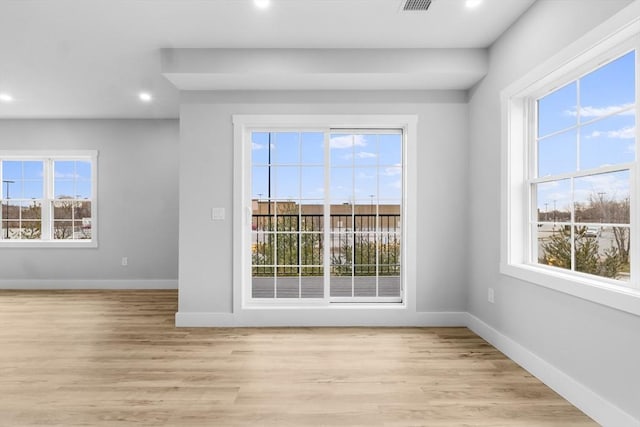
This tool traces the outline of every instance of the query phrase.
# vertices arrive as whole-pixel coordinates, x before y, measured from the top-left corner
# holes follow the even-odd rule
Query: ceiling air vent
[[[433,0],[403,0],[402,9],[403,12],[426,12],[429,8]]]

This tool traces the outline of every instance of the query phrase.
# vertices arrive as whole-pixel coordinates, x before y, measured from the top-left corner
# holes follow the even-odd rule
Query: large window
[[[234,262],[236,268],[234,292],[239,309],[245,306],[303,305],[345,307],[345,303],[390,303],[389,307],[406,307],[414,292],[415,264],[406,261],[415,257],[415,239],[406,231],[415,221],[415,195],[415,169],[407,166],[413,164],[411,137],[415,138],[416,116],[355,116],[234,116],[236,145],[235,208],[242,214],[234,224],[235,245]]]
[[[636,160],[636,139],[635,70],[636,54],[633,50],[538,99],[535,105],[537,119],[531,152],[535,167],[530,168],[531,220],[533,240],[532,261],[544,265],[629,283],[631,271],[631,225],[630,206],[635,200],[631,192],[631,174]]]
[[[503,168],[501,272],[518,278],[638,314],[640,310],[632,296],[640,297],[639,249],[637,231],[639,217],[637,160],[638,66],[638,38],[631,26],[613,35],[602,36],[603,41],[590,47],[573,47],[508,87],[502,93],[506,127],[503,142]]]
[[[401,301],[402,189],[402,159],[403,135],[401,130],[360,129],[356,130],[304,131],[251,131],[252,164],[251,168],[252,206],[252,282],[251,293],[253,298],[324,298],[326,294],[335,301]]]
[[[0,175],[2,179],[2,185],[0,202],[2,223],[0,241],[0,245],[5,246],[19,245],[26,246],[58,245],[63,246],[95,246],[96,240],[95,229],[96,191],[96,152],[53,153],[27,152],[22,153],[2,152],[0,156]]]

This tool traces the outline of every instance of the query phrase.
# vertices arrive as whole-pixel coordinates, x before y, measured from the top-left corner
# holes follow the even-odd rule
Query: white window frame
[[[618,16],[599,27],[503,90],[501,94],[502,117],[501,174],[501,248],[500,273],[525,281],[634,314],[640,315],[640,275],[638,271],[640,260],[640,197],[633,197],[631,208],[631,248],[632,282],[625,284],[576,272],[564,271],[531,262],[531,243],[534,238],[530,224],[532,214],[529,171],[533,164],[530,145],[535,144],[535,100],[594,70],[604,64],[635,48],[636,52],[636,112],[640,107],[639,96],[640,90],[639,67],[640,57],[640,12],[633,18]],[[636,159],[630,169],[632,195],[637,196],[640,185]],[[636,113],[636,144],[640,144],[640,118]]]
[[[0,161],[42,161],[44,165],[43,176],[44,186],[42,212],[42,238],[35,240],[24,239],[8,240],[0,239],[0,248],[98,248],[98,199],[97,195],[98,183],[98,150],[92,150],[2,150],[0,154]],[[70,239],[51,239],[53,216],[51,205],[55,200],[53,196],[53,186],[54,182],[53,171],[53,161],[73,161],[89,161],[91,165],[92,180],[91,217],[91,239],[74,240]],[[0,177],[2,172],[0,163]]]
[[[234,217],[234,310],[257,308],[276,308],[281,307],[296,308],[313,307],[317,308],[374,307],[379,308],[384,305],[405,308],[410,305],[415,306],[416,249],[415,234],[406,232],[416,228],[416,155],[415,144],[417,125],[417,116],[413,115],[254,115],[234,115],[234,211],[238,213]],[[403,158],[403,204],[402,237],[404,241],[401,254],[402,264],[401,285],[403,296],[401,301],[385,304],[384,301],[363,303],[351,302],[335,304],[340,300],[326,295],[321,299],[251,299],[251,234],[250,225],[252,221],[251,194],[251,133],[257,130],[276,132],[289,130],[330,132],[331,129],[402,129],[404,141]]]

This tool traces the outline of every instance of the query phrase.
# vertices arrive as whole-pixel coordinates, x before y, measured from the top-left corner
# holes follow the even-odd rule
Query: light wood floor
[[[60,425],[65,426],[123,425],[176,426],[294,426],[315,425],[348,426],[588,426],[594,422],[466,328],[330,328],[192,329],[174,328],[177,294],[173,291],[0,291],[0,426]]]

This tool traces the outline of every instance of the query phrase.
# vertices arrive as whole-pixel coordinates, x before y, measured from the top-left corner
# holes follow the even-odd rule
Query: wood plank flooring
[[[178,295],[173,291],[0,291],[0,426],[297,426],[316,425],[339,426],[588,426],[597,424],[466,328],[320,328],[202,329],[173,327]]]

